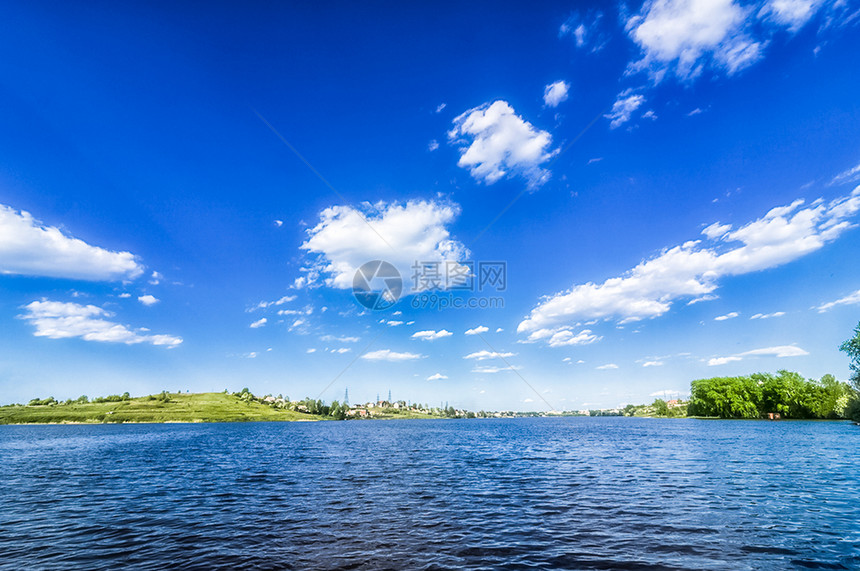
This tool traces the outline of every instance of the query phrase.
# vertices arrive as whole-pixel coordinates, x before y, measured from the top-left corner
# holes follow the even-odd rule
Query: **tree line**
[[[691,384],[691,396],[687,411],[689,416],[707,416],[725,418],[763,418],[771,413],[778,414],[783,418],[806,419],[831,419],[848,418],[860,423],[860,324],[854,329],[854,336],[843,343],[839,348],[850,357],[849,367],[851,371],[850,383],[841,382],[828,374],[819,379],[804,379],[799,373],[781,370],[775,375],[767,373],[756,373],[748,376],[722,377],[695,380]]]

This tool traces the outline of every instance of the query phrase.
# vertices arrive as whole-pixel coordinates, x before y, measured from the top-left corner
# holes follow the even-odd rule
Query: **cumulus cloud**
[[[44,225],[27,212],[19,212],[5,205],[0,205],[0,274],[10,274],[96,281],[111,281],[135,279],[143,273],[143,267],[130,252],[117,252],[90,245],[79,239],[67,235],[58,228]]]
[[[611,121],[610,124],[611,128],[616,128],[630,120],[634,112],[643,104],[645,100],[644,96],[637,94],[630,94],[628,90],[619,94],[611,110],[605,117]]]
[[[730,312],[730,313],[723,315],[718,316],[713,319],[716,321],[723,321],[735,318],[739,316],[739,312]]]
[[[321,282],[328,286],[340,289],[352,289],[355,271],[364,263],[374,260],[384,260],[394,265],[403,277],[404,294],[411,292],[413,269],[415,262],[439,263],[444,268],[446,263],[455,263],[467,258],[468,252],[462,243],[452,239],[447,228],[460,212],[459,206],[453,203],[430,201],[409,201],[405,204],[380,202],[375,205],[366,204],[362,210],[347,206],[333,206],[321,211],[319,224],[308,230],[308,238],[300,247],[316,257],[311,266],[305,269],[307,277],[302,285],[317,285]]]
[[[484,360],[496,358],[505,358],[510,357],[515,355],[515,353],[507,352],[493,352],[485,350],[480,351],[476,352],[464,356],[464,359],[469,359]]]
[[[834,301],[822,304],[816,308],[821,314],[837,306],[844,305],[851,305],[860,304],[860,290],[858,290],[853,293]]]
[[[476,327],[465,331],[465,335],[478,335],[489,331],[489,328],[485,326],[481,325],[480,325]]]
[[[424,340],[428,341],[432,341],[446,337],[452,336],[453,333],[444,329],[439,331],[427,330],[423,331],[419,331],[413,334],[411,338]]]
[[[448,134],[449,140],[459,148],[461,155],[457,165],[468,170],[475,179],[490,185],[503,178],[518,175],[526,179],[530,188],[537,188],[550,178],[550,172],[541,166],[559,151],[550,149],[552,141],[551,135],[521,118],[507,102],[500,100],[468,110],[454,119],[454,127]]]
[[[629,35],[642,51],[642,58],[629,66],[632,72],[648,70],[655,82],[660,82],[667,73],[671,73],[683,81],[698,77],[707,66],[730,75],[757,61],[761,56],[763,45],[747,32],[747,17],[750,11],[732,0],[650,0],[645,3],[639,13],[628,19],[626,26]]]
[[[738,361],[751,356],[765,356],[781,358],[809,355],[808,352],[796,346],[791,345],[787,346],[780,346],[757,349],[724,357],[719,357],[711,358],[708,362],[708,366],[716,366]]]
[[[761,60],[774,34],[783,29],[793,34],[805,26],[821,8],[828,7],[828,20],[852,18],[845,15],[847,3],[822,0],[767,0],[756,3],[742,2],[734,0],[647,0],[638,13],[628,19],[625,26],[630,38],[640,48],[641,58],[628,66],[628,73],[647,71],[655,84],[671,75],[684,82],[694,79],[708,70],[716,74],[732,75]]]
[[[661,361],[647,361],[642,364],[643,367],[648,367],[663,366],[665,362]]]
[[[128,326],[107,320],[115,314],[97,306],[42,300],[32,302],[24,307],[26,313],[20,316],[35,326],[34,336],[54,339],[79,337],[85,340],[129,344],[148,343],[159,346],[174,347],[182,343],[182,338],[169,335],[157,335],[149,334],[146,329],[131,330]]]
[[[568,94],[570,86],[567,82],[560,80],[547,85],[545,88],[543,97],[544,103],[548,107],[557,107],[562,102],[568,99]]]
[[[607,370],[616,369],[620,368],[616,364],[612,363],[608,363],[608,364],[601,365],[596,367],[596,369],[601,370]]]
[[[265,326],[268,320],[264,317],[250,324],[250,328],[259,328]]]
[[[143,304],[147,306],[151,306],[161,301],[150,294],[146,294],[138,297],[138,301]]]
[[[441,380],[448,379],[448,377],[447,376],[440,373],[436,373],[428,377],[427,378],[426,380],[430,381],[437,380]]]
[[[818,200],[803,208],[803,200],[773,209],[764,216],[724,235],[719,240],[692,241],[664,250],[658,255],[641,263],[621,276],[608,279],[602,283],[585,283],[548,297],[539,303],[518,326],[518,332],[533,334],[540,331],[540,339],[550,338],[552,333],[571,328],[580,321],[616,318],[623,322],[659,317],[669,311],[676,300],[685,298],[702,299],[715,291],[721,278],[745,274],[783,265],[820,249],[854,226],[849,220],[860,210],[860,188],[850,195],[827,202]]]
[[[386,361],[395,362],[412,360],[416,360],[424,357],[423,355],[407,352],[397,352],[386,349],[366,353],[361,357],[366,360],[377,361]]]

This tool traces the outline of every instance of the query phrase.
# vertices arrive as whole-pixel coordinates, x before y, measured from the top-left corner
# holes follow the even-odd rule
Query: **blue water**
[[[7,569],[42,568],[357,569],[860,569],[860,428],[849,423],[664,420],[625,418],[488,419],[484,420],[62,426],[0,426],[0,567]]]

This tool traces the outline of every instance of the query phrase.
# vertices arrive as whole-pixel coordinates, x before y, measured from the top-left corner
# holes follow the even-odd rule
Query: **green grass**
[[[147,395],[120,402],[0,407],[0,424],[59,423],[112,423],[135,422],[149,423],[172,422],[216,422],[320,420],[321,416],[286,410],[276,409],[254,401],[248,402],[230,394],[220,393],[210,393],[182,394],[169,394],[169,401],[152,400]]]

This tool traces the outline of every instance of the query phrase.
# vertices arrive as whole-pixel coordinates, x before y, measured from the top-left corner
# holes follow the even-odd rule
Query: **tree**
[[[667,402],[661,399],[655,399],[652,405],[654,411],[657,416],[669,416],[669,410]]]
[[[841,344],[840,351],[845,352],[851,360],[849,367],[852,372],[851,379],[856,389],[860,390],[860,322],[854,330],[854,336]]]

